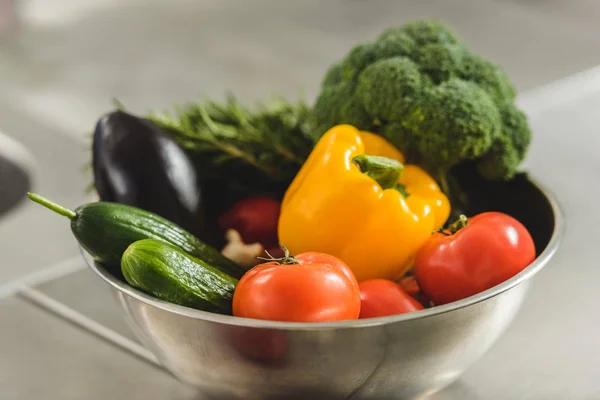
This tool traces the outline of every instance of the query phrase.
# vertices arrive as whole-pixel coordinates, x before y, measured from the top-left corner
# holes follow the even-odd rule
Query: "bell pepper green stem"
[[[403,164],[396,160],[380,156],[366,155],[357,155],[351,160],[360,170],[363,173],[376,181],[384,190],[389,189],[394,189],[400,192],[405,197],[409,197],[405,187],[398,182],[404,168]]]
[[[37,194],[33,193],[28,193],[28,197],[33,201],[55,212],[72,220],[77,216],[76,212],[70,209],[66,208],[43,197]]]
[[[401,193],[404,198],[408,198],[410,195],[405,186],[406,185],[400,184],[402,183],[397,183],[394,187],[394,189]]]

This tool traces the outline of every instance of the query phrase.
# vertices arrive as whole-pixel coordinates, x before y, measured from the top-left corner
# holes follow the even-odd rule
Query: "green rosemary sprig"
[[[302,101],[291,103],[279,98],[269,103],[260,103],[254,111],[245,108],[234,96],[229,96],[225,103],[221,103],[209,100],[203,103],[190,103],[175,107],[174,112],[152,113],[146,117],[158,125],[194,157],[208,162],[213,172],[222,177],[228,169],[253,168],[267,179],[276,182],[290,182],[306,159],[314,144],[309,135],[309,107]]]

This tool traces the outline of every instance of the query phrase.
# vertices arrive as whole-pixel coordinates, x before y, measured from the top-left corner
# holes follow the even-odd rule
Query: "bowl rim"
[[[529,279],[543,268],[555,254],[559,247],[563,237],[565,228],[565,220],[564,215],[554,195],[528,175],[528,180],[542,192],[550,205],[554,216],[554,227],[551,238],[543,252],[527,267],[518,274],[498,285],[472,296],[450,303],[409,313],[375,318],[326,322],[287,322],[252,319],[218,314],[182,306],[155,298],[132,287],[113,276],[108,270],[98,263],[80,246],[81,253],[89,267],[107,283],[119,292],[156,308],[190,318],[203,320],[222,324],[253,328],[284,330],[317,330],[352,329],[386,325],[403,321],[416,320],[435,316],[471,306],[499,295],[511,289]]]

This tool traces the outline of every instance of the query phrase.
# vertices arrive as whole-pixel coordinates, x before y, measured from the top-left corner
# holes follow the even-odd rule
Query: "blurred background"
[[[90,133],[101,114],[112,109],[112,98],[118,98],[128,109],[141,112],[171,108],[174,103],[211,97],[221,99],[229,90],[248,103],[277,94],[293,99],[302,96],[312,101],[327,67],[346,53],[357,42],[372,39],[385,28],[421,17],[435,17],[451,25],[473,50],[504,66],[519,90],[519,101],[531,115],[536,137],[529,162],[559,156],[560,147],[543,147],[542,141],[558,143],[574,116],[587,117],[596,113],[574,105],[560,119],[552,107],[598,89],[596,65],[600,63],[600,3],[596,0],[312,0],[292,1],[270,0],[0,0],[0,133],[0,216],[0,390],[11,399],[55,399],[104,398],[192,399],[191,392],[147,362],[126,354],[120,346],[144,359],[148,357],[123,324],[101,282],[87,273],[65,220],[21,200],[30,188],[73,208],[88,198],[85,189],[91,180],[84,167],[89,161]],[[531,345],[529,356],[516,357],[517,364],[539,366],[539,358],[553,347],[554,356],[537,375],[525,376],[506,364],[493,372],[521,382],[511,390],[488,374],[472,374],[435,399],[484,399],[490,390],[505,399],[600,399],[595,381],[550,361],[565,358],[574,366],[585,365],[600,373],[590,357],[576,358],[566,349],[556,348],[557,338],[541,336],[539,343]],[[542,330],[559,330],[543,299],[534,296],[521,317]],[[597,141],[588,149],[579,148],[552,176],[574,176],[574,184],[586,185],[573,166],[600,145]],[[515,341],[525,340],[515,330],[483,364],[494,365]],[[588,201],[571,197],[562,199],[565,207],[583,207]],[[588,343],[592,336],[571,337],[574,342]],[[552,279],[561,279],[569,273],[558,269]],[[580,119],[582,126],[594,126],[593,121]],[[567,373],[570,384],[559,382]],[[573,282],[570,289],[582,292]],[[593,304],[591,298],[578,304]],[[543,177],[544,168],[535,170]],[[565,314],[568,307],[558,306]]]
[[[600,6],[593,0],[430,0],[410,1],[318,0],[288,1],[264,0],[240,1],[194,0],[0,0],[3,12],[2,25],[0,93],[2,99],[66,134],[78,136],[92,127],[99,114],[109,108],[111,97],[118,97],[127,106],[137,110],[170,107],[173,102],[199,98],[200,94],[218,98],[231,89],[244,100],[263,98],[274,93],[294,97],[303,92],[309,100],[315,95],[323,73],[330,63],[340,58],[355,42],[372,39],[385,27],[422,17],[440,18],[453,26],[474,50],[503,65],[521,91],[528,90],[597,64],[600,51],[597,22],[600,17]]]

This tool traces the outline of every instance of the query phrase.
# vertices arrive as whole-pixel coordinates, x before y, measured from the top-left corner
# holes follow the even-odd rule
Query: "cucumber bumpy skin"
[[[136,207],[118,203],[106,202],[95,202],[82,205],[74,210],[70,210],[34,193],[28,193],[29,199],[71,220],[71,230],[82,247],[99,263],[107,267],[113,272],[119,272],[122,254],[130,244],[143,239],[154,239],[177,246],[186,252],[206,262],[233,277],[239,279],[246,271],[233,261],[223,255],[217,250],[201,241],[192,234],[168,220],[155,214]]]
[[[231,314],[233,294],[238,280],[213,267],[206,262],[194,257],[174,246],[154,239],[144,239],[131,244],[124,253],[121,262],[122,273],[128,283],[132,286],[162,300],[179,305],[222,314]]]

